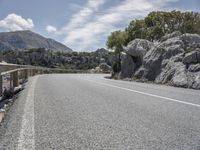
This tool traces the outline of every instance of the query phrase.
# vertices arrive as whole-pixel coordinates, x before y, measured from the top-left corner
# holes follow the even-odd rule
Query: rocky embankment
[[[151,81],[157,83],[163,84],[167,84],[172,86],[190,88],[196,89],[200,89],[200,36],[196,34],[182,34],[178,32],[173,33],[162,37],[160,41],[156,43],[153,43],[147,40],[140,39],[136,39],[130,42],[127,47],[124,48],[124,52],[126,53],[125,57],[122,61],[122,69],[120,75],[121,78],[136,78],[142,81]]]

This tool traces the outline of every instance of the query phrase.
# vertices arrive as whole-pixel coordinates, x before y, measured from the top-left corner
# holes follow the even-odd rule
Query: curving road
[[[66,149],[79,150],[92,149],[137,150],[193,150],[200,150],[200,91],[170,87],[166,86],[141,83],[111,80],[103,78],[105,75],[69,74],[54,74],[50,75],[44,75],[33,77],[26,86],[25,90],[21,92],[18,98],[7,114],[3,123],[0,127],[0,150],[12,150],[17,149],[40,150],[53,149],[57,150]]]

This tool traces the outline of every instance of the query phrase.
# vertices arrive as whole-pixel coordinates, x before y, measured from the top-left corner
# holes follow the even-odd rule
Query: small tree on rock
[[[108,36],[107,43],[107,47],[110,49],[114,50],[114,52],[117,57],[117,63],[116,61],[114,65],[115,67],[114,72],[120,72],[121,70],[121,53],[123,50],[123,46],[127,45],[128,41],[128,36],[127,32],[123,31],[114,31],[116,32],[112,32],[110,36]]]

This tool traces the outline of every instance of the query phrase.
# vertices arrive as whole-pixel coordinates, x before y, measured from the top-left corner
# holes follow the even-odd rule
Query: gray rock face
[[[186,87],[184,88],[188,87],[188,80],[185,68],[182,66],[182,67],[176,70],[175,74],[174,74],[172,79],[171,82],[172,82],[171,85],[179,87]]]
[[[200,89],[200,36],[195,34],[186,34],[182,35],[178,33],[173,33],[169,35],[164,36],[161,40],[162,42],[158,43],[157,45],[153,45],[152,43],[145,40],[141,40],[137,39],[129,43],[129,44],[125,49],[126,55],[126,59],[122,63],[122,75],[128,75],[125,77],[135,77],[141,80],[147,80],[157,82],[155,83],[168,84],[173,86],[189,88]],[[141,60],[140,64],[137,60]]]
[[[183,42],[178,39],[175,38],[167,40],[166,41],[160,44],[149,51],[147,53],[144,57],[143,60],[143,65],[144,67],[147,71],[145,75],[143,77],[148,79],[149,80],[154,81],[155,79],[161,72],[162,67],[167,63],[170,58],[184,52],[184,51],[182,48]]]
[[[181,36],[183,34],[181,32],[177,31],[174,32],[170,34],[168,34],[164,36],[161,38],[161,42],[165,41],[171,38],[178,37],[176,36]]]
[[[160,83],[165,84],[167,83],[171,85],[176,86],[187,87],[187,80],[186,69],[185,65],[181,62],[174,62],[172,59],[162,71],[160,75],[159,74],[155,81],[157,82],[155,83]]]
[[[200,89],[200,71],[195,73],[194,73],[192,77],[193,81],[193,85],[192,83],[191,88],[196,89]]]
[[[38,34],[34,33],[30,31],[16,31],[14,32],[8,32],[0,33],[0,51],[13,50],[31,49],[36,48],[43,48],[52,50],[56,51],[71,52],[72,50],[66,46],[52,39],[49,39],[42,36]]]
[[[164,51],[162,49],[156,49],[156,50],[152,50],[151,53],[152,51],[152,55],[150,55],[150,52],[144,57],[143,67],[145,71],[143,75],[143,78],[145,78],[151,81],[153,81],[155,78],[160,72],[161,71],[162,57]],[[156,53],[157,50],[159,50],[160,52],[161,53]]]
[[[188,71],[192,72],[196,72],[200,71],[200,63],[193,65],[191,65],[189,66]]]
[[[184,34],[180,36],[180,41],[181,39],[184,43],[189,45],[200,44],[200,36],[197,34]]]
[[[135,73],[134,76],[139,79],[145,79],[144,76],[146,76],[147,72],[148,72],[144,67],[140,67]]]
[[[183,60],[183,61],[185,64],[200,63],[200,50],[195,50],[197,51],[193,51],[191,52],[186,54]]]

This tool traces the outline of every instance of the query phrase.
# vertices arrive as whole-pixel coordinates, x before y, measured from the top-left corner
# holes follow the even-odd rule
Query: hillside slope
[[[64,52],[62,53],[58,52],[54,52],[50,50],[45,50],[40,48],[40,49],[20,50],[17,51],[13,50],[5,51],[1,54],[3,54],[3,61],[9,63],[25,65],[36,65],[46,67],[53,68],[72,69],[83,70],[87,70],[95,68],[101,64],[106,64],[110,66],[111,66],[114,58],[113,57],[113,53],[108,51],[104,49],[103,48],[93,52],[70,52],[72,53]]]

